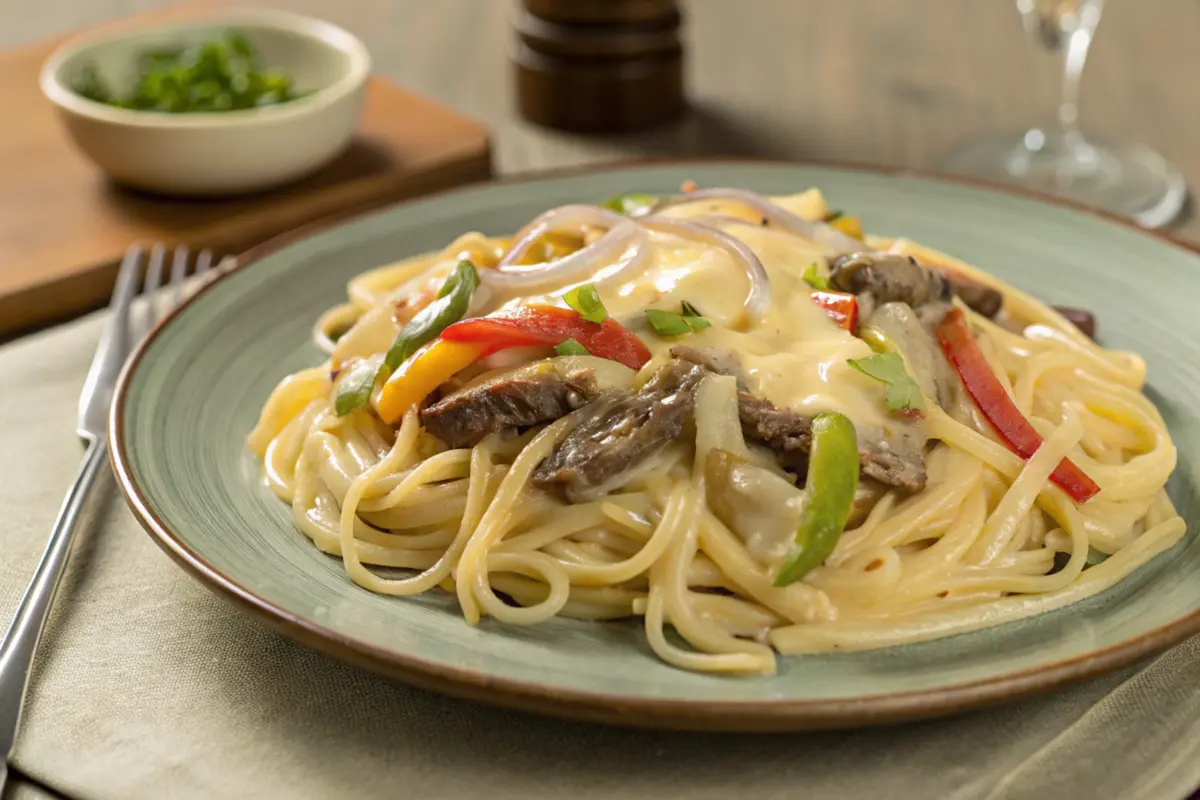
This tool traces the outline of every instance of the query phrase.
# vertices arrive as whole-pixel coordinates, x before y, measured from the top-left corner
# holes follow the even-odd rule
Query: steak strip
[[[768,401],[745,392],[738,392],[739,414],[743,434],[747,439],[762,443],[780,455],[785,464],[795,465],[806,460],[812,444],[811,419],[789,409],[776,407]],[[923,447],[903,437],[886,438],[860,427],[857,432],[861,474],[912,493],[923,490],[926,482]]]
[[[992,319],[1001,311],[1003,300],[1000,291],[959,274],[923,266],[913,257],[899,254],[858,252],[836,258],[830,265],[830,281],[833,288],[854,294],[859,297],[865,309],[861,315],[868,318],[872,309],[890,302],[904,302],[920,313],[925,305],[933,306],[941,311],[932,321],[935,325],[948,308],[951,300],[957,294],[969,308]]]
[[[956,295],[970,308],[976,312],[991,319],[996,317],[1001,309],[1003,302],[1003,296],[998,290],[961,275],[950,273],[945,273]]]
[[[680,436],[694,409],[695,390],[706,373],[702,366],[675,359],[659,369],[639,391],[615,390],[606,392],[584,412],[585,418],[536,469],[532,477],[533,484],[544,487],[560,485],[569,501],[578,502],[594,499],[625,484],[634,478],[649,457],[660,451]]]
[[[745,391],[740,366],[734,353],[715,349],[678,346],[671,350],[671,356],[705,367],[714,373],[737,376],[739,384],[738,398],[740,422],[744,438],[762,443],[779,454],[785,465],[800,467],[806,463],[811,444],[811,419],[793,410],[777,407],[769,401]],[[860,429],[858,433],[861,471],[864,475],[911,492],[922,491],[926,482],[923,448],[920,444],[900,437],[887,438]]]
[[[537,364],[464,387],[421,410],[421,420],[427,431],[453,447],[471,447],[489,433],[509,428],[524,428],[558,419],[576,410],[583,417],[578,425],[536,469],[531,480],[540,487],[560,486],[571,502],[592,500],[633,480],[653,456],[681,436],[693,415],[696,389],[707,373],[732,374],[739,378],[739,418],[744,437],[774,450],[785,464],[803,472],[811,445],[811,418],[746,392],[737,355],[724,350],[680,346],[672,349],[673,359],[660,368],[639,391],[616,389],[602,391],[589,369],[562,377],[550,364]],[[860,427],[858,434],[862,474],[913,493],[922,489],[926,480],[922,442]]]
[[[509,428],[518,429],[556,420],[587,403],[600,392],[593,372],[583,369],[562,377],[550,362],[539,362],[531,367],[510,371],[478,384],[466,386],[421,410],[420,419],[427,432],[454,448],[474,446],[489,433]]]

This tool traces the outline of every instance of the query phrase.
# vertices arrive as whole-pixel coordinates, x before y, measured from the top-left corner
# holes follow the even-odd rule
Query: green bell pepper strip
[[[478,271],[470,261],[464,260],[458,263],[441,288],[436,299],[413,317],[402,329],[388,350],[380,370],[380,377],[385,378],[397,369],[425,344],[433,340],[447,327],[463,318],[467,312],[472,295],[479,285]]]
[[[806,484],[807,500],[801,514],[794,543],[775,578],[775,586],[786,586],[822,564],[834,549],[844,529],[853,505],[859,479],[859,461],[855,428],[848,418],[836,411],[817,415],[812,424],[812,440]]]
[[[471,261],[463,260],[458,263],[439,291],[437,298],[417,314],[404,326],[383,358],[376,357],[358,361],[339,378],[334,407],[337,416],[344,416],[367,403],[377,380],[384,380],[422,346],[438,336],[445,328],[461,319],[467,311],[471,297],[479,283],[478,273]]]
[[[371,358],[357,360],[338,377],[334,406],[336,416],[343,417],[367,403],[373,390],[382,359],[378,354]]]

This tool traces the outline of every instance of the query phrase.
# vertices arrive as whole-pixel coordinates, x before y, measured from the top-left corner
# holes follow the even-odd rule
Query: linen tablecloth
[[[72,799],[103,800],[218,798],[461,798],[684,799],[861,798],[1183,798],[1200,783],[1200,638],[1154,660],[1081,685],[991,710],[899,727],[803,735],[705,735],[635,731],[555,721],[444,698],[360,670],[293,643],[246,617],[185,575],[141,530],[108,480],[92,526],[82,532],[40,651],[14,764],[27,776]],[[6,345],[0,352],[0,497],[0,618],[6,624],[31,574],[82,451],[73,431],[77,397],[99,334],[102,314]]]

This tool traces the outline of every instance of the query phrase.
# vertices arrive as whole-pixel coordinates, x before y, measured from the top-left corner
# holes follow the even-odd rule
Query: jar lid
[[[522,42],[540,53],[571,58],[628,59],[659,55],[672,55],[683,50],[679,35],[681,16],[677,10],[671,9],[668,15],[650,22],[618,25],[565,24],[547,20],[530,12],[519,13],[514,20],[513,26]]]
[[[652,22],[677,13],[677,0],[523,0],[524,8],[529,12],[546,20],[562,23],[633,23]]]

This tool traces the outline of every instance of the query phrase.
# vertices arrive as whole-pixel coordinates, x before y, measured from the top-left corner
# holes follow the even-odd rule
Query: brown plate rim
[[[685,699],[657,699],[558,688],[430,662],[419,657],[387,650],[299,617],[262,598],[218,570],[188,546],[155,514],[133,475],[125,443],[124,413],[133,377],[146,353],[163,329],[212,285],[297,241],[364,214],[360,211],[307,224],[245,251],[234,266],[215,276],[162,319],[136,347],[118,378],[108,425],[111,461],[119,487],[141,525],[172,558],[207,587],[298,642],[348,662],[438,693],[506,708],[581,721],[660,729],[733,732],[805,731],[859,727],[925,719],[998,704],[1071,684],[1130,664],[1161,652],[1200,631],[1200,609],[1131,639],[1095,651],[1026,670],[943,687],[829,700],[795,700],[698,702]],[[705,166],[721,163],[801,166],[926,179],[995,191],[1085,213],[1200,256],[1200,247],[1179,236],[1145,228],[1121,217],[1060,198],[984,180],[917,169],[831,161],[796,161],[765,158],[716,157],[708,158],[651,158],[532,172],[476,183],[392,204],[390,208],[491,185],[499,186],[666,164]]]

